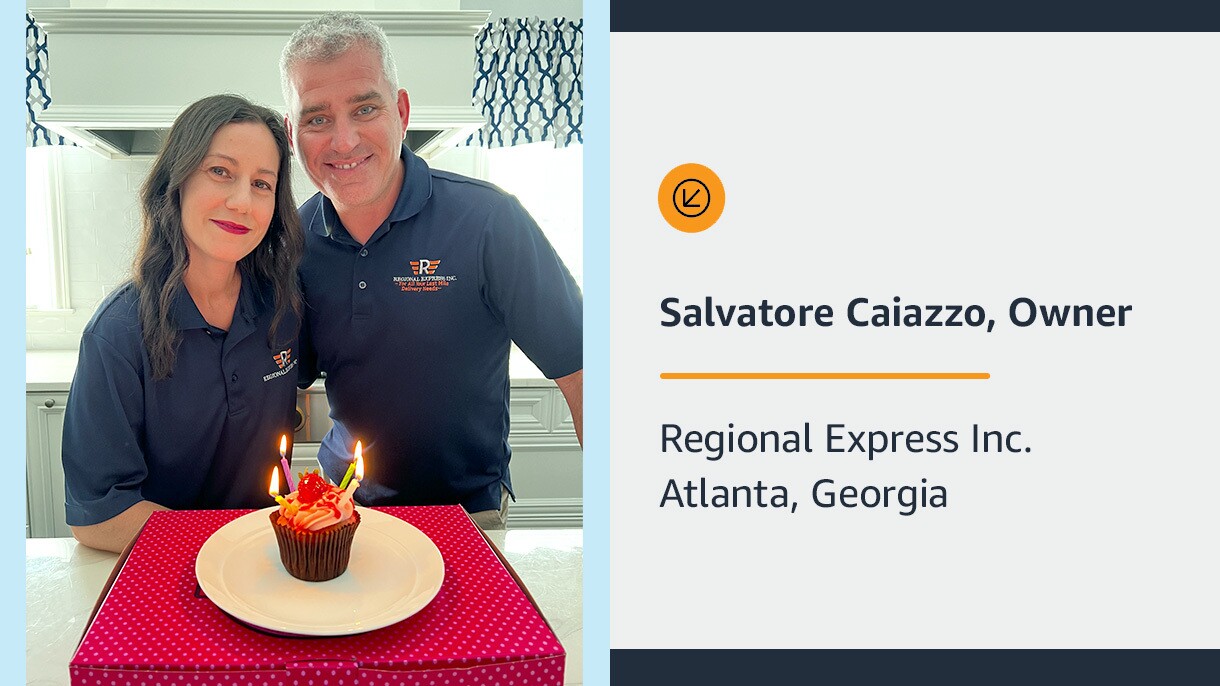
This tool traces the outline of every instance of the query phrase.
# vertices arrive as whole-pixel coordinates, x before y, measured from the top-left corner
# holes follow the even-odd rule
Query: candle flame
[[[359,442],[356,454],[356,459],[355,480],[363,480],[364,474],[364,461],[359,448]]]
[[[280,447],[279,449],[281,457],[285,456],[287,448],[287,438],[285,433],[281,438]]]
[[[271,475],[270,484],[268,493],[273,497],[279,495],[280,486],[279,486],[278,469],[273,467]]]

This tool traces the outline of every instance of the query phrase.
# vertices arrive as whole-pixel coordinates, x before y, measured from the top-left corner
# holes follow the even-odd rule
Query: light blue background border
[[[5,3],[11,37],[1,42],[9,57],[0,59],[11,67],[1,70],[10,85],[1,87],[15,99],[10,106],[11,125],[0,138],[0,154],[6,162],[0,175],[0,204],[9,218],[9,247],[0,251],[0,330],[0,358],[9,361],[0,379],[0,427],[7,439],[5,449],[10,470],[6,497],[0,499],[0,519],[6,523],[0,530],[0,550],[20,551],[20,554],[0,555],[0,585],[4,587],[3,627],[0,631],[0,664],[6,664],[4,682],[16,684],[25,684],[25,607],[24,592],[25,454],[24,389],[25,385],[24,236],[24,169],[24,66],[25,24],[24,3]]]
[[[583,683],[589,686],[609,685],[609,434],[609,256],[610,252],[609,157],[609,0],[585,0],[584,9],[583,76],[584,198],[584,454],[583,476],[584,558]]]

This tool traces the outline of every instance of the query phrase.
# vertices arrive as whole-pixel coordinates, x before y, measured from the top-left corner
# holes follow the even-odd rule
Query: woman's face
[[[228,264],[233,265],[254,250],[266,234],[275,210],[275,193],[280,156],[270,130],[260,122],[234,122],[217,130],[198,169],[191,174],[181,188],[182,221],[191,267],[207,268]]]

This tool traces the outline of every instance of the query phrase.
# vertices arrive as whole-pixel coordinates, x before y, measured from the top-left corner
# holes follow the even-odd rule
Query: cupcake
[[[280,508],[270,513],[270,521],[276,536],[282,563],[291,576],[307,581],[327,581],[343,574],[348,565],[353,537],[361,519],[352,498],[360,481],[353,481],[348,488],[342,489],[328,484],[322,476],[316,472],[303,473],[295,491],[280,499]]]

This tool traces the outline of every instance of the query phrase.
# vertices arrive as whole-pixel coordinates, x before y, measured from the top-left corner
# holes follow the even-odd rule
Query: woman
[[[83,332],[78,363],[66,410],[63,441],[67,521],[78,541],[92,547],[119,552],[155,510],[245,507],[270,505],[267,489],[281,434],[291,434],[295,395],[295,343],[302,308],[296,273],[303,246],[300,222],[291,194],[289,145],[278,115],[237,96],[219,94],[193,103],[178,117],[141,190],[143,226],[132,279],[105,299]]]

